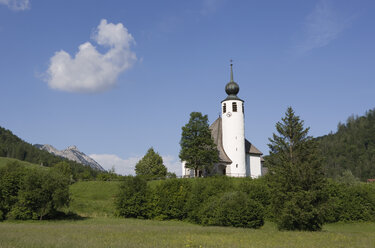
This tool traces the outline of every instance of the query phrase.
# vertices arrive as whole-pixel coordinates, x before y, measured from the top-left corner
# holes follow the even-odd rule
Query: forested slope
[[[328,177],[335,177],[341,175],[343,171],[350,170],[354,175],[362,180],[365,180],[371,178],[375,178],[375,109],[366,112],[364,116],[349,117],[345,124],[339,123],[337,132],[333,133],[317,138],[321,152],[323,156],[323,161],[326,171]]]
[[[73,176],[77,179],[89,179],[95,177],[99,172],[89,167],[61,157],[53,155],[46,151],[41,150],[31,144],[24,141],[15,135],[10,131],[0,126],[0,157],[14,158],[22,161],[26,161],[35,164],[51,167],[60,162],[68,163],[72,171]]]

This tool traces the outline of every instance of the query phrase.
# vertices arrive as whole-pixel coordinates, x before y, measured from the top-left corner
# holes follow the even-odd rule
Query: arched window
[[[237,104],[238,103],[234,102],[232,104],[232,110],[233,112],[237,112]]]
[[[224,103],[223,106],[223,113],[226,113],[226,103]]]

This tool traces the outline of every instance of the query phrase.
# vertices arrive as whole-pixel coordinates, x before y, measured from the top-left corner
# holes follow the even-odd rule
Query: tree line
[[[365,116],[352,116],[347,119],[346,123],[339,123],[336,132],[317,138],[320,152],[323,158],[322,164],[323,163],[326,175],[333,178],[341,176],[344,171],[350,170],[353,175],[364,181],[368,179],[375,178],[375,108],[366,112]]]

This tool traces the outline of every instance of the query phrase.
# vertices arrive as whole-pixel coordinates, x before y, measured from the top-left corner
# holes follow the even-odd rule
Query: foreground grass
[[[0,223],[0,247],[118,247],[276,247],[317,247],[321,248],[344,247],[375,247],[375,223],[335,224],[326,226],[322,232],[279,232],[272,223],[268,223],[259,230],[221,227],[205,227],[183,222],[173,221],[160,221],[99,217],[76,221],[48,221],[6,222]]]
[[[346,247],[375,247],[375,223],[353,223],[349,224],[337,223],[324,226],[323,232],[279,232],[273,223],[267,222],[260,230],[220,227],[206,227],[184,222],[126,219],[113,217],[114,209],[113,201],[120,182],[109,182],[92,181],[74,183],[70,188],[72,196],[71,206],[67,210],[88,217],[82,220],[43,221],[10,221],[0,222],[0,248],[17,247],[70,247],[88,247],[92,248],[101,247],[219,247],[268,247],[272,248],[291,247],[325,248]]]

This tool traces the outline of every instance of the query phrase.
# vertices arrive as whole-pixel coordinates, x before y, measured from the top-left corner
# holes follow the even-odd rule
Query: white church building
[[[250,142],[245,137],[244,112],[244,101],[240,99],[237,95],[239,91],[239,87],[237,83],[233,81],[233,74],[232,63],[231,66],[231,73],[230,82],[226,85],[225,90],[228,95],[221,103],[221,116],[213,122],[210,127],[212,137],[217,147],[219,154],[219,162],[215,164],[214,171],[215,174],[231,176],[232,177],[249,177],[256,178],[262,175],[262,153]],[[182,161],[182,177],[194,177],[194,170],[185,167],[185,163]]]

